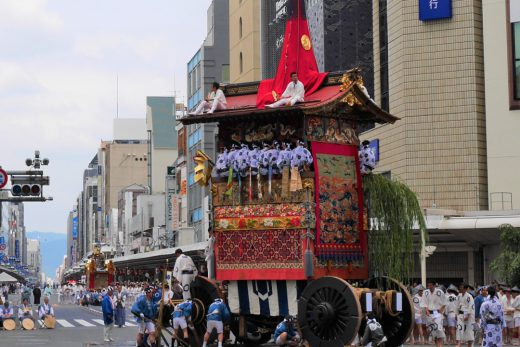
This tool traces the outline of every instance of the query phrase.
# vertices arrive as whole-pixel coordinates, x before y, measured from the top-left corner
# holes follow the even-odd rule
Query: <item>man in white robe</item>
[[[206,99],[207,100],[202,101],[194,112],[190,113],[190,115],[200,115],[206,112],[211,114],[218,110],[223,110],[227,109],[227,101],[225,96],[223,92],[220,88],[219,82],[214,82],[212,86],[212,90],[210,94]]]
[[[297,103],[304,102],[304,98],[305,92],[304,86],[302,82],[298,80],[298,76],[296,72],[292,72],[291,77],[292,81],[287,85],[286,89],[279,100],[273,103],[265,106],[268,108],[276,108],[287,105],[289,106],[293,106]]]

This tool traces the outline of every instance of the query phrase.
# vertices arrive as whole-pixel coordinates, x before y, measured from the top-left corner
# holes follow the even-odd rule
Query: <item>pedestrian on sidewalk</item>
[[[113,297],[113,288],[109,286],[105,295],[102,301],[102,308],[104,324],[104,341],[109,342],[114,341],[111,335],[112,334],[112,330],[114,326],[114,305],[112,297]]]

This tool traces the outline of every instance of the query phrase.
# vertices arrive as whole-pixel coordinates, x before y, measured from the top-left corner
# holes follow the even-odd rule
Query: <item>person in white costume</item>
[[[291,72],[291,83],[290,81],[280,99],[271,104],[265,106],[268,108],[276,108],[287,105],[293,106],[297,103],[304,102],[304,98],[305,92],[304,86],[302,82],[298,80],[298,76],[296,72]]]
[[[204,101],[202,101],[194,112],[190,113],[190,115],[200,115],[206,112],[211,114],[218,110],[223,110],[227,109],[227,101],[225,96],[223,92],[220,88],[219,82],[213,82],[212,89],[211,93],[208,96]]]
[[[173,272],[173,276],[181,283],[183,290],[183,300],[191,299],[190,286],[194,279],[197,275],[198,271],[191,257],[183,254],[181,249],[177,249],[175,252],[176,260]]]
[[[437,347],[442,347],[443,342],[446,337],[443,327],[443,314],[446,307],[446,298],[443,291],[437,287],[435,281],[428,281],[428,289],[423,292],[421,307],[422,307],[426,316],[426,326],[428,331],[434,340]]]

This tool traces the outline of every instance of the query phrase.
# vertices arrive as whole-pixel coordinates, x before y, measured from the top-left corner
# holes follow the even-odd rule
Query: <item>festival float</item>
[[[106,260],[104,255],[101,251],[99,245],[94,245],[92,254],[89,260],[85,263],[86,283],[86,287],[90,290],[94,290],[102,288],[106,288],[114,282],[115,267],[113,264],[112,260]]]
[[[387,346],[400,346],[411,332],[414,314],[411,299],[404,286],[396,280],[387,277],[369,278],[367,231],[368,218],[364,203],[360,165],[358,132],[369,124],[395,123],[399,119],[382,109],[369,97],[359,69],[333,73],[318,73],[302,1],[293,0],[285,33],[284,44],[276,78],[254,83],[232,84],[222,87],[227,99],[228,109],[208,114],[186,116],[180,120],[185,125],[201,123],[217,123],[219,155],[214,159],[200,150],[195,157],[195,179],[198,183],[211,186],[216,280],[198,276],[191,287],[194,306],[193,320],[201,338],[205,330],[205,310],[217,296],[225,299],[233,316],[230,327],[237,339],[247,345],[263,344],[269,340],[277,324],[288,314],[297,316],[299,330],[310,346],[344,346],[350,344],[363,326],[364,313],[372,310],[381,323],[388,339]],[[296,72],[306,91],[304,102],[278,108],[264,107],[279,98],[287,86],[292,71]],[[283,164],[282,152],[292,150],[294,161]],[[229,158],[239,162],[234,166]]]

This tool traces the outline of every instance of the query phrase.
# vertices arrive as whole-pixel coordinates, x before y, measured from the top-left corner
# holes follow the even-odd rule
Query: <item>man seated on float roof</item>
[[[220,84],[217,82],[213,82],[212,86],[212,90],[210,94],[206,98],[204,101],[202,101],[194,112],[190,113],[190,115],[200,115],[206,112],[211,114],[218,110],[223,110],[227,109],[227,101],[225,96],[223,92],[220,88]]]
[[[289,82],[285,90],[280,99],[271,104],[265,106],[268,108],[275,108],[287,105],[293,106],[297,103],[304,102],[304,98],[305,92],[304,86],[302,82],[298,80],[298,76],[296,72],[291,72],[291,82]]]

